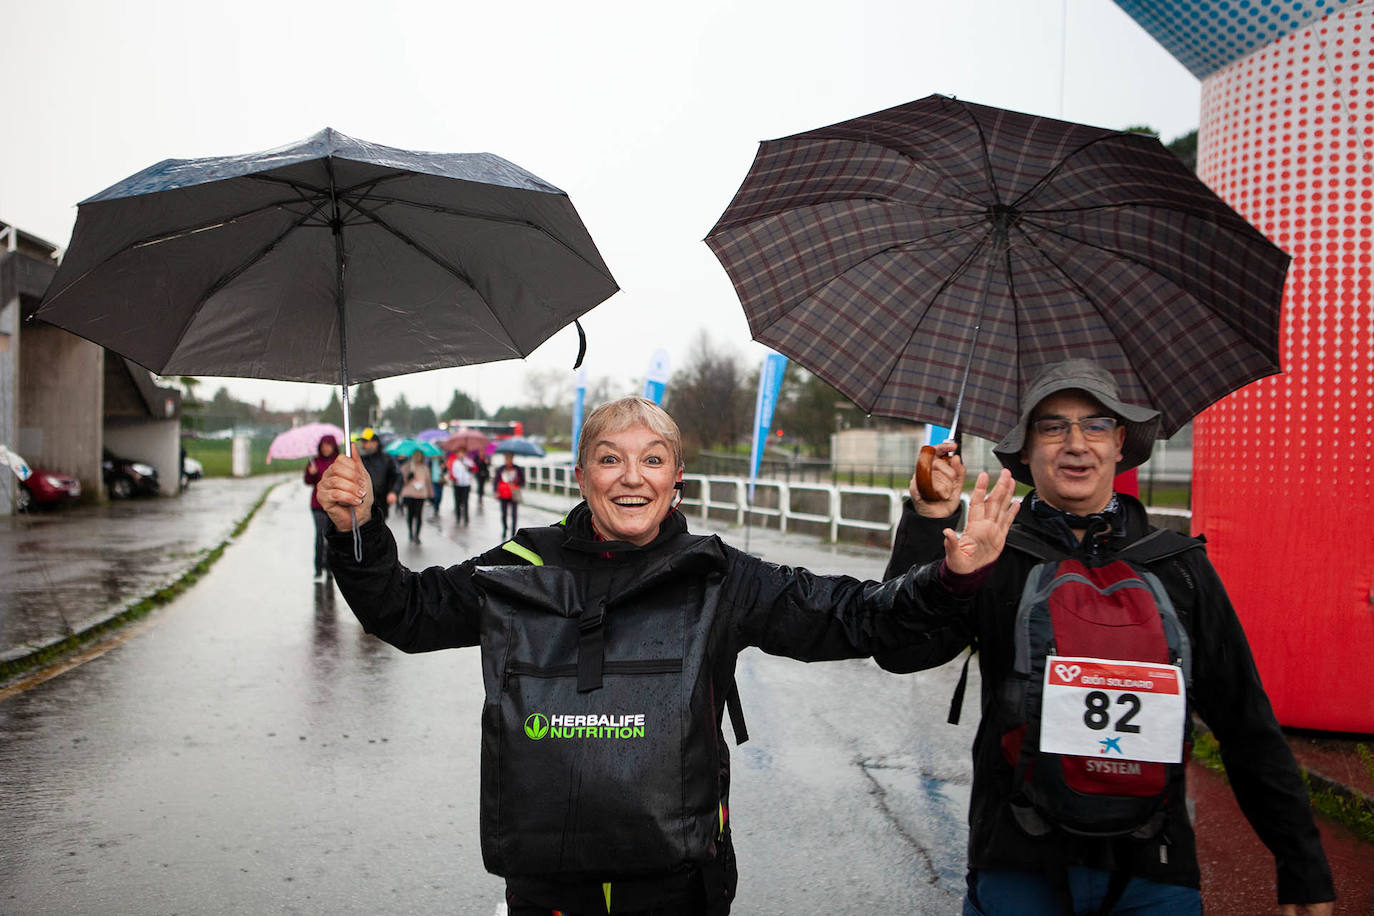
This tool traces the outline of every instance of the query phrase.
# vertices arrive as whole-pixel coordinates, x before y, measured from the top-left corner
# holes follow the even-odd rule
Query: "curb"
[[[217,544],[198,553],[199,558],[167,584],[150,593],[130,600],[121,608],[105,616],[94,618],[67,636],[56,637],[41,645],[19,647],[0,656],[0,687],[21,675],[56,662],[64,657],[169,603],[210,569],[228,546],[241,534],[280,482],[268,485],[245,515],[235,524],[226,538]]]

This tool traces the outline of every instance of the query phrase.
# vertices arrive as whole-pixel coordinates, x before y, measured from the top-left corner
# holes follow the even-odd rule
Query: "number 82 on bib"
[[[1160,664],[1050,655],[1046,659],[1042,698],[1040,746],[1042,752],[1094,758],[1172,763],[1181,763],[1186,707],[1183,675],[1180,667]]]

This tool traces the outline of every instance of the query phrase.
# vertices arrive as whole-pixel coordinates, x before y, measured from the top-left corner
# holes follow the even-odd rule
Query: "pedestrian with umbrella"
[[[453,485],[455,523],[466,525],[470,523],[469,500],[473,477],[473,462],[470,456],[461,451],[457,451],[449,456],[447,467],[449,477]]]
[[[521,499],[520,494],[525,484],[524,470],[514,463],[514,452],[510,451],[501,452],[498,446],[498,453],[503,454],[503,463],[495,473],[495,492],[500,505],[503,540],[518,529],[518,507]]]
[[[1301,775],[1256,672],[1247,639],[1221,581],[1199,541],[1154,528],[1138,500],[1113,490],[1113,476],[1147,459],[1160,419],[1158,410],[1124,401],[1113,376],[1091,360],[1072,359],[1048,368],[1019,394],[1024,410],[993,451],[1017,480],[1034,486],[1008,535],[1007,547],[974,599],[975,613],[920,646],[875,653],[886,670],[908,673],[946,663],[971,643],[978,648],[983,717],[974,743],[969,848],[969,889],[965,913],[1033,915],[1069,912],[1201,913],[1200,875],[1185,788],[1192,713],[1200,717],[1217,737],[1229,782],[1245,815],[1276,861],[1278,903],[1288,913],[1329,914],[1336,893]],[[1048,588],[1046,574],[1066,575],[1068,564],[1079,581],[1111,576],[1106,595],[1125,594],[1126,577],[1145,569],[1163,588],[1184,634],[1174,655],[1188,675],[1167,757],[1137,755],[1128,741],[1162,727],[1146,690],[1087,690],[1067,715],[1050,705],[1047,685],[1037,714],[1025,719],[1026,681],[1036,655],[1021,633],[1034,626],[1023,595]],[[963,463],[947,443],[933,471],[936,499],[923,496],[913,479],[886,574],[939,557],[944,538],[962,522]],[[1080,656],[1122,659],[1120,637],[1083,636],[1062,619],[1053,623],[1060,670],[1096,664]],[[1085,591],[1072,617],[1103,614],[1101,597],[1089,608]],[[1055,666],[1052,656],[1030,679],[1037,689]],[[1045,751],[1050,736],[1072,744],[1065,754]],[[1123,616],[1102,631],[1125,631],[1131,626]],[[1117,715],[1144,703],[1132,724]]]
[[[406,513],[407,527],[410,543],[420,545],[424,505],[433,498],[434,488],[428,460],[423,451],[417,448],[410,453],[401,471],[401,495]]]
[[[394,457],[383,450],[379,435],[369,426],[363,430],[358,439],[359,449],[363,466],[368,473],[375,493],[382,494],[382,501],[378,502],[374,510],[384,522],[389,514],[389,509],[395,505],[400,497],[402,482],[401,472]]]
[[[318,441],[316,455],[309,460],[304,471],[304,482],[310,489],[310,506],[314,523],[315,536],[314,541],[314,575],[317,582],[329,576],[325,560],[325,539],[329,526],[328,517],[318,500],[315,490],[324,473],[338,456],[338,440],[333,434],[325,433]]]
[[[945,663],[970,643],[979,649],[984,714],[975,743],[966,914],[1108,912],[1119,902],[1137,913],[1200,912],[1198,867],[1184,802],[1183,766],[1192,711],[1217,731],[1233,785],[1256,831],[1276,855],[1279,903],[1311,913],[1330,913],[1331,882],[1300,778],[1255,673],[1243,631],[1200,544],[1151,530],[1140,503],[1111,489],[1113,476],[1148,459],[1155,436],[1170,436],[1199,411],[1255,379],[1278,372],[1278,327],[1288,257],[1208,189],[1155,139],[933,96],[761,145],[752,168],[707,240],[734,282],[755,338],[803,364],[867,412],[935,423],[998,441],[997,456],[1019,479],[1035,486],[969,618],[929,642],[878,657],[891,670],[910,671]],[[923,449],[888,571],[933,558],[958,525],[963,468],[953,443]],[[1069,683],[1104,659],[1148,664],[1183,687],[1168,699]],[[1092,587],[1069,614],[1059,613],[1065,580]],[[1162,583],[1126,618],[1119,603],[1144,595],[1148,576]],[[1083,657],[1051,662],[1046,648],[1073,644]],[[1136,735],[1168,736],[1142,757]],[[1136,701],[1152,710],[1138,723],[1124,716]],[[1106,569],[1129,587],[1101,589]]]
[[[725,916],[731,909],[736,883],[729,757],[722,724],[728,707],[738,742],[745,739],[734,672],[737,655],[747,646],[807,661],[861,656],[923,639],[967,611],[965,586],[996,558],[1015,511],[1012,478],[1005,471],[990,492],[986,474],[975,487],[963,536],[947,538],[944,559],[881,584],[772,564],[706,536],[692,535],[676,506],[683,469],[679,428],[661,408],[644,398],[625,398],[598,406],[582,427],[575,470],[584,500],[556,524],[518,530],[512,539],[461,564],[413,571],[400,564],[390,530],[372,518],[369,480],[355,459],[337,461],[318,489],[337,531],[330,535],[330,560],[340,589],[367,630],[408,653],[480,645],[486,700],[482,713],[481,846],[487,870],[505,877],[509,916],[549,916],[550,912]],[[361,523],[363,561],[354,562],[348,530],[353,509]]]
[[[490,463],[482,449],[475,449],[470,453],[474,463],[474,476],[476,483],[477,501],[479,512],[482,510],[485,487],[490,476]]]

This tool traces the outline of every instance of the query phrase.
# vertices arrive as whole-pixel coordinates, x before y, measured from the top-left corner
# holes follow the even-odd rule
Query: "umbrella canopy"
[[[424,430],[416,434],[415,438],[427,442],[437,442],[448,437],[449,433],[445,430],[435,428]]]
[[[526,438],[520,437],[510,437],[497,442],[493,453],[508,453],[516,455],[535,457],[544,457],[546,453],[542,447]]]
[[[443,455],[442,451],[437,445],[414,438],[407,437],[395,440],[385,446],[384,451],[392,456],[407,457],[417,451],[428,457],[439,457]]]
[[[317,454],[320,440],[327,435],[333,435],[339,452],[343,450],[345,440],[343,430],[334,424],[318,422],[295,427],[277,435],[269,446],[266,460],[269,464],[273,459],[290,460],[312,457]]]
[[[527,355],[555,332],[618,289],[565,192],[491,153],[451,154],[406,151],[368,143],[326,129],[303,142],[256,154],[161,162],[80,203],[71,244],[36,316],[107,347],[160,374],[212,375],[339,383],[344,356],[351,382]],[[365,342],[347,351],[347,339]]]
[[[756,339],[792,357],[870,413],[934,422],[998,441],[1019,416],[1018,394],[1041,367],[1073,356],[1096,359],[1118,379],[1125,401],[1159,408],[1166,437],[1214,401],[1255,379],[1278,372],[1279,307],[1289,258],[1206,187],[1155,139],[934,97],[764,144],[739,190],[706,240],[732,279]]]
[[[486,448],[490,442],[490,438],[482,433],[477,431],[465,428],[460,428],[437,444],[446,452],[481,450]]]

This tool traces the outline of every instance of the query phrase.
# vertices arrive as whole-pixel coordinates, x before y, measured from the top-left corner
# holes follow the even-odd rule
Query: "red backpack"
[[[1027,833],[1041,836],[1056,828],[1078,835],[1150,837],[1161,831],[1168,801],[1183,792],[1184,770],[1191,743],[1188,695],[1191,684],[1191,652],[1187,634],[1162,583],[1147,567],[1201,546],[1201,542],[1173,531],[1157,530],[1098,564],[1069,556],[1038,539],[1013,528],[1006,545],[1041,560],[1026,580],[1015,619],[1013,668],[1000,697],[1003,753],[1014,769],[1013,815]]]

